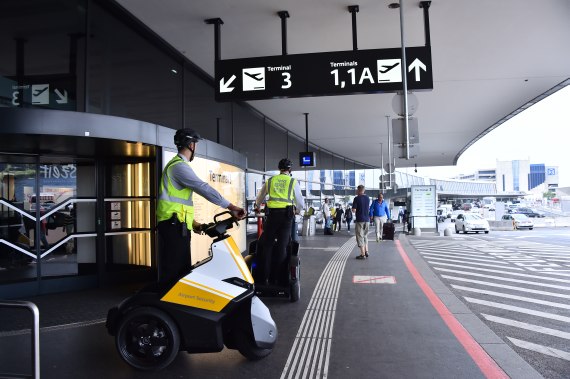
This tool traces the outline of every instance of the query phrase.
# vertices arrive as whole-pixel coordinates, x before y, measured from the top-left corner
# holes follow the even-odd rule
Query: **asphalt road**
[[[570,378],[570,228],[547,229],[536,228],[531,231],[492,231],[488,234],[461,234],[448,237],[419,237],[411,239],[412,244],[440,278],[471,310],[524,359],[546,378]]]

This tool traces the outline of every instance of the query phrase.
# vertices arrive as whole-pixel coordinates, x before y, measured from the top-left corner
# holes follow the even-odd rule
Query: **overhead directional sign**
[[[289,55],[223,60],[217,61],[215,66],[216,100],[221,101],[254,100],[276,98],[342,95],[371,93],[394,92],[402,90],[402,60],[400,47],[389,49],[359,50]],[[430,47],[408,47],[406,51],[407,66],[405,70],[408,90],[433,90],[431,54]]]

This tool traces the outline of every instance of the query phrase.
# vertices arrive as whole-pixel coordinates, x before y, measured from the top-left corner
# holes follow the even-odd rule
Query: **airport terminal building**
[[[0,10],[2,16],[0,44],[0,174],[1,181],[0,254],[0,297],[11,297],[96,286],[117,281],[147,279],[156,275],[154,226],[157,176],[163,166],[175,152],[172,139],[175,128],[188,127],[196,130],[207,140],[199,144],[200,174],[232,201],[246,205],[246,171],[260,183],[264,172],[274,169],[280,158],[296,156],[305,149],[305,142],[246,104],[231,102],[219,103],[214,100],[214,80],[114,2],[95,0],[27,0],[1,3]],[[360,170],[369,167],[312,146],[321,169]],[[203,209],[203,213],[213,213],[215,209]],[[214,180],[224,174],[227,180]],[[188,38],[213,38],[209,35]]]

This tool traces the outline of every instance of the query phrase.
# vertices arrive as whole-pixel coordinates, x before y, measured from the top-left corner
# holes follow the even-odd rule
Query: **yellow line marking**
[[[225,297],[229,299],[233,299],[235,297],[231,295],[202,284],[186,279],[182,279],[182,282],[189,285],[211,292],[215,293],[223,297]]]

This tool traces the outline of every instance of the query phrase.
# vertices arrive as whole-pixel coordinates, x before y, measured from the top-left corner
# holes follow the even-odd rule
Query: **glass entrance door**
[[[143,162],[121,163],[115,162],[106,168],[108,178],[105,192],[106,234],[106,255],[105,260],[107,272],[142,271],[150,272],[154,259],[153,251],[154,237],[152,232],[154,213],[154,199],[152,195],[155,179],[153,164],[149,162]]]
[[[84,273],[93,273],[93,270],[81,270],[86,265],[95,265],[95,222],[96,216],[95,171],[93,162],[51,157],[0,155],[0,285],[4,284],[82,275]]]
[[[34,233],[36,226],[36,217],[29,205],[27,194],[35,192],[37,167],[34,163],[35,157],[22,157],[18,159],[0,156],[0,284],[31,280],[37,279],[38,269],[36,265],[38,252],[34,247]]]

